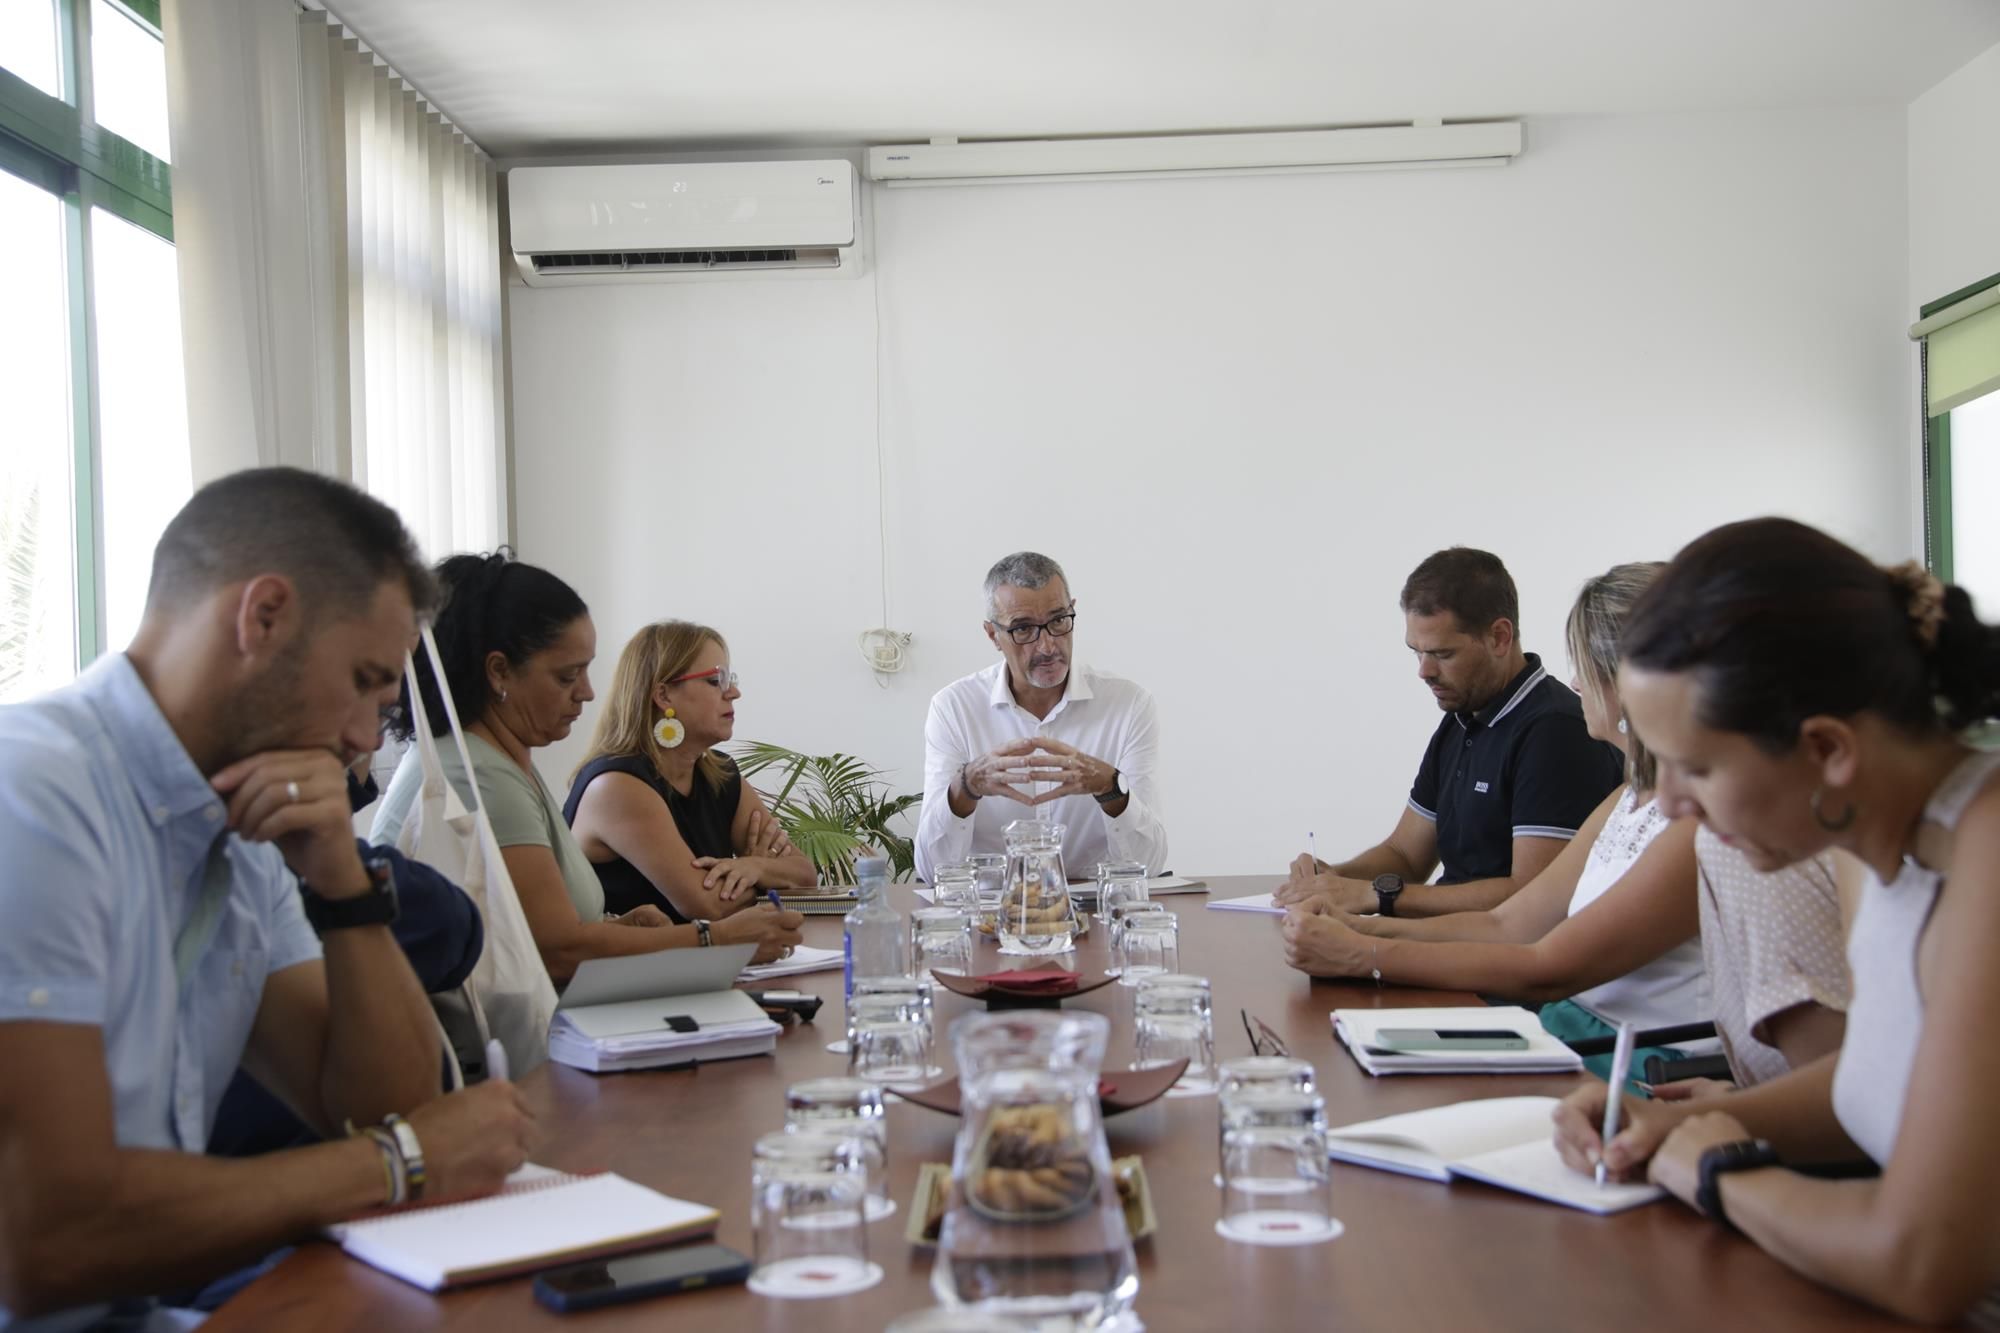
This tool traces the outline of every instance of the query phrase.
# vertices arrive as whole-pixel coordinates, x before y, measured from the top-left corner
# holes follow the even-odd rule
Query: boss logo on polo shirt
[[[1479,781],[1474,784],[1474,792],[1483,794],[1489,792],[1489,784],[1484,781]]]

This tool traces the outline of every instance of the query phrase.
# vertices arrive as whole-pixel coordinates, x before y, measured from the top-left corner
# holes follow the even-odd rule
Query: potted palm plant
[[[914,840],[891,827],[892,821],[922,800],[921,794],[894,795],[881,779],[882,771],[848,754],[811,756],[768,742],[748,742],[732,751],[741,773],[757,789],[795,847],[813,862],[824,883],[853,884],[855,858],[865,849],[875,849],[889,857],[893,879],[906,879],[914,872]]]

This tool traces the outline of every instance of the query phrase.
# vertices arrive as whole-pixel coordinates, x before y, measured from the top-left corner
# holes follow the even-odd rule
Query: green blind
[[[1939,416],[2000,387],[2000,304],[1996,303],[1927,334],[1928,358],[1928,416]]]

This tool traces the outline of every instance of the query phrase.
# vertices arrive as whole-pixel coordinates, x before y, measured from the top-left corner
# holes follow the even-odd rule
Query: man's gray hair
[[[1074,590],[1060,565],[1049,557],[1033,551],[1021,551],[1003,557],[989,569],[984,586],[988,621],[997,616],[996,593],[1003,586],[1012,586],[1030,590],[1044,587],[1053,579],[1062,579],[1066,591],[1073,595]]]

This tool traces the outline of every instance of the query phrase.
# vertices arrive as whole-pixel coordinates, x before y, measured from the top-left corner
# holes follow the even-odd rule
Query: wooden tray
[[[1188,1060],[1182,1059],[1169,1064],[1150,1068],[1106,1071],[1099,1082],[1101,1112],[1107,1116],[1136,1109],[1162,1097],[1186,1069]],[[952,1077],[927,1087],[904,1091],[888,1088],[893,1095],[917,1105],[952,1115],[961,1114],[961,1093],[958,1078]]]
[[[935,1246],[951,1193],[951,1169],[948,1164],[926,1163],[921,1166],[917,1184],[908,1213],[905,1235],[912,1246],[928,1248]],[[1158,1229],[1158,1221],[1142,1159],[1135,1155],[1112,1160],[1112,1175],[1119,1194],[1130,1239],[1136,1243],[1149,1237]]]
[[[1005,980],[1012,972],[1043,972],[1043,967],[1001,970],[972,976],[932,970],[931,976],[941,985],[959,995],[985,1002],[992,1008],[1059,1008],[1061,1000],[1097,990],[1115,979],[1109,974],[1101,971],[1077,973],[1073,982],[1029,989],[1013,989]]]

